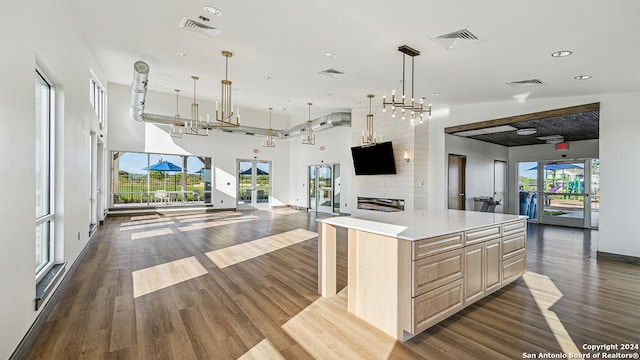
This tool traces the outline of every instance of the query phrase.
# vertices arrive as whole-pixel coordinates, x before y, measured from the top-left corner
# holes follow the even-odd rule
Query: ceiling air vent
[[[448,50],[462,47],[479,43],[486,41],[486,40],[481,38],[468,29],[462,29],[457,31],[432,38],[432,40],[436,42],[446,49]]]
[[[203,24],[187,17],[183,17],[179,25],[179,28],[182,29],[198,33],[213,38],[223,30],[207,25]]]
[[[523,88],[528,87],[541,86],[546,85],[545,83],[538,79],[530,79],[528,80],[524,80],[511,82],[505,83],[508,85],[515,88]]]
[[[329,77],[338,78],[345,77],[348,75],[340,71],[331,68],[319,72],[319,74],[324,75]]]

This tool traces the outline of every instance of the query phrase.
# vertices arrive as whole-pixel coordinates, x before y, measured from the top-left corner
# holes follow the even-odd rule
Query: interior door
[[[449,154],[448,169],[448,209],[465,210],[466,197],[465,196],[465,181],[466,157],[458,155]]]
[[[589,160],[574,161],[542,162],[538,163],[538,203],[537,208],[542,210],[538,216],[540,223],[584,228],[591,228],[591,215],[590,186],[591,164]]]
[[[262,209],[271,208],[271,161],[238,160],[237,173],[237,210]]]
[[[505,199],[507,199],[507,164],[505,161],[495,160],[494,163],[494,198],[497,202],[494,213],[505,213]]]

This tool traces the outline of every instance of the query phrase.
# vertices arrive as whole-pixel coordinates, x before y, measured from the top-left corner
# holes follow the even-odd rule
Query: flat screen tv
[[[351,149],[354,167],[356,175],[373,175],[396,174],[396,170],[392,144],[392,142],[386,142],[373,145],[352,147]]]

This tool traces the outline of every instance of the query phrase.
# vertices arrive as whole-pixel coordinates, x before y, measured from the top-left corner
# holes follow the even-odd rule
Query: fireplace
[[[378,211],[385,212],[397,212],[404,211],[405,204],[403,199],[376,198],[370,197],[357,197],[357,207],[358,209]]]

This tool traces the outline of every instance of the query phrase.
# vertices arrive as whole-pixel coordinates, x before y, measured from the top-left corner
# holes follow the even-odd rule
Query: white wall
[[[352,208],[351,199],[351,185],[353,169],[349,145],[351,133],[351,127],[337,127],[317,132],[315,145],[303,145],[299,136],[289,139],[291,149],[290,160],[290,187],[290,204],[305,208],[309,207],[308,200],[308,165],[340,163],[341,213],[351,213]]]
[[[429,207],[446,208],[446,157],[444,128],[457,125],[596,102],[600,102],[600,130],[599,155],[601,163],[599,243],[599,251],[640,257],[640,241],[630,219],[640,218],[640,208],[631,198],[627,182],[631,179],[640,179],[640,167],[635,166],[634,158],[640,151],[640,142],[637,135],[640,131],[640,93],[624,93],[524,101],[473,104],[434,108],[434,115],[429,122],[429,165],[428,169]]]
[[[213,208],[236,208],[236,171],[238,159],[255,159],[272,161],[272,206],[288,205],[290,201],[289,180],[289,166],[290,140],[279,140],[274,148],[261,147],[264,137],[252,136],[212,131],[206,136],[193,136],[185,135],[181,138],[174,138],[168,135],[169,126],[134,121],[129,117],[130,87],[109,83],[109,114],[110,140],[108,145],[109,151],[141,152],[212,157],[214,170]],[[146,98],[146,113],[171,116],[175,114],[175,95],[149,91]],[[250,109],[241,109],[241,125],[263,127],[268,127],[268,111],[258,111]],[[272,128],[277,129],[288,127],[288,116],[273,113],[272,118]],[[215,104],[209,101],[197,100],[200,105],[200,114],[204,116],[208,113],[215,114]],[[180,113],[184,118],[189,118],[191,99],[185,97],[180,99]]]
[[[0,246],[0,280],[3,290],[0,299],[0,358],[9,358],[40,312],[34,310],[35,288],[35,152],[35,70],[37,62],[55,84],[57,93],[56,130],[55,239],[58,244],[56,260],[68,262],[67,269],[72,265],[88,241],[90,214],[89,141],[91,130],[99,134],[98,121],[89,101],[89,77],[91,68],[100,78],[101,70],[94,56],[84,42],[81,29],[77,28],[73,10],[68,2],[35,0],[27,2],[2,2],[0,13],[0,42],[2,46],[0,60],[0,159],[5,167],[0,173],[0,186],[4,189],[2,199],[4,206],[0,207],[0,227],[2,231]],[[29,26],[24,26],[24,19],[29,19]]]
[[[466,210],[473,210],[475,209],[474,197],[479,196],[489,196],[493,197],[494,189],[494,160],[508,161],[508,148],[504,146],[462,137],[447,134],[445,137],[445,157],[450,154],[463,155],[466,157],[466,182],[465,186],[466,198]],[[506,207],[504,213],[512,213],[508,210],[514,207]]]

